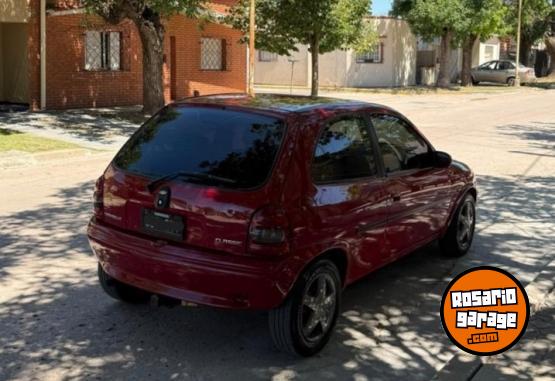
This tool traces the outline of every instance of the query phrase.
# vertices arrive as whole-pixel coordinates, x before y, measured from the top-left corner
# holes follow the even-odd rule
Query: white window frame
[[[262,50],[259,50],[258,53],[258,61],[261,62],[277,62],[278,60],[278,54]]]
[[[382,64],[384,60],[383,58],[384,48],[384,42],[378,42],[366,52],[362,53],[356,53],[356,63],[361,64]]]

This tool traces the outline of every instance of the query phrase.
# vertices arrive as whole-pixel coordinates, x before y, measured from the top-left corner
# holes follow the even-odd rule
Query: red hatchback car
[[[327,343],[339,314],[342,289],[367,274],[439,238],[445,254],[457,256],[465,254],[472,244],[475,222],[476,188],[472,171],[462,163],[452,161],[448,154],[436,151],[408,120],[395,111],[380,105],[322,98],[271,96],[220,95],[194,98],[167,106],[143,125],[123,147],[97,182],[94,198],[94,215],[87,229],[90,244],[99,261],[98,272],[101,285],[111,297],[130,303],[146,302],[153,295],[222,308],[269,310],[269,324],[272,338],[279,349],[306,356],[314,355]]]

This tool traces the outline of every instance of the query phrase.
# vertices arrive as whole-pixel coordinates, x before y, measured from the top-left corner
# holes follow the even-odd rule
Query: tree
[[[474,45],[477,40],[485,41],[495,34],[503,34],[506,32],[504,23],[507,12],[507,8],[502,0],[462,0],[465,11],[465,16],[462,29],[458,33],[457,39],[461,42],[463,53],[463,57],[461,77],[461,86],[469,86],[471,82],[472,57]]]
[[[530,53],[533,45],[544,38],[549,29],[549,16],[552,10],[551,4],[551,0],[524,0],[522,4],[521,42],[520,55],[520,62],[527,66],[530,65]],[[507,16],[507,22],[510,27],[508,34],[516,38],[517,32],[517,24],[518,0],[511,0],[510,5],[510,11]]]
[[[165,34],[164,20],[173,15],[183,14],[189,17],[198,17],[204,9],[206,0],[174,0],[170,1],[160,0],[84,0],[84,5],[92,12],[100,16],[109,23],[116,24],[125,19],[130,19],[137,27],[143,47],[143,111],[151,114],[164,106],[163,75],[163,50]]]
[[[256,48],[282,55],[289,55],[293,52],[298,51],[297,45],[308,45],[312,56],[312,66],[311,95],[317,98],[319,85],[319,55],[341,48],[348,48],[352,47],[359,51],[368,49],[378,40],[371,23],[367,18],[371,7],[371,0],[257,0],[256,15],[257,20],[256,35]],[[248,30],[249,0],[240,0],[237,5],[233,7],[227,20],[235,27],[246,33]],[[242,42],[249,41],[246,36]]]
[[[549,17],[549,22],[550,26],[545,36],[544,41],[546,48],[547,53],[550,55],[550,63],[549,74],[551,77],[555,77],[555,5]]]
[[[440,66],[438,76],[438,87],[449,87],[451,82],[450,74],[449,70],[451,61],[451,49],[456,42],[456,37],[464,29],[465,19],[465,10],[462,0],[395,0],[393,10],[393,14],[405,17],[410,25],[413,32],[421,37],[425,40],[430,41],[437,37],[441,37],[440,57],[439,62]]]

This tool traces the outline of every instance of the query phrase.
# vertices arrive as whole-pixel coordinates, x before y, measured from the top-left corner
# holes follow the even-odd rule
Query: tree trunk
[[[141,19],[134,21],[138,28],[142,43],[143,49],[143,112],[149,114],[154,114],[165,105],[163,81],[163,47],[165,31],[164,27],[158,18],[153,21]]]
[[[550,67],[548,71],[548,75],[551,77],[555,77],[555,35],[553,36],[546,36],[544,41],[546,46],[546,50],[550,57]]]
[[[451,42],[453,34],[451,30],[446,30],[441,37],[440,60],[440,65],[438,77],[437,86],[443,88],[450,87],[451,81],[449,70],[450,66],[451,46]]]
[[[314,36],[310,47],[312,56],[312,70],[311,93],[311,97],[316,98],[319,94],[319,65],[320,45],[320,41],[318,36]]]
[[[520,59],[520,63],[528,67],[530,67],[530,54],[532,45],[533,44],[526,40],[522,40],[521,42],[520,49],[520,55],[519,53]]]
[[[471,86],[473,81],[472,80],[471,72],[472,68],[472,55],[475,42],[479,36],[473,35],[466,37],[463,43],[463,56],[461,78],[461,86]]]

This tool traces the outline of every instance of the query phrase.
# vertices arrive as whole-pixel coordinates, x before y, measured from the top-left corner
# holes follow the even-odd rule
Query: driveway
[[[414,121],[438,149],[444,150],[473,167],[479,178],[479,218],[475,243],[468,256],[461,259],[445,259],[434,244],[372,274],[345,291],[342,316],[332,341],[320,355],[310,359],[293,358],[274,351],[268,333],[265,312],[232,312],[200,307],[174,308],[123,305],[109,299],[97,286],[95,261],[86,242],[85,227],[91,211],[91,198],[94,179],[101,173],[113,153],[101,153],[67,162],[61,160],[1,172],[0,196],[0,380],[182,380],[186,379],[365,380],[425,380],[462,375],[450,373],[459,362],[476,379],[551,379],[555,373],[555,301],[553,295],[555,237],[555,91],[525,89],[492,94],[418,95],[328,94],[383,103],[398,109]],[[438,314],[442,293],[450,279],[467,268],[485,264],[502,267],[517,276],[529,291],[535,311],[524,339],[508,353],[474,365],[477,359],[464,360],[443,332]]]

